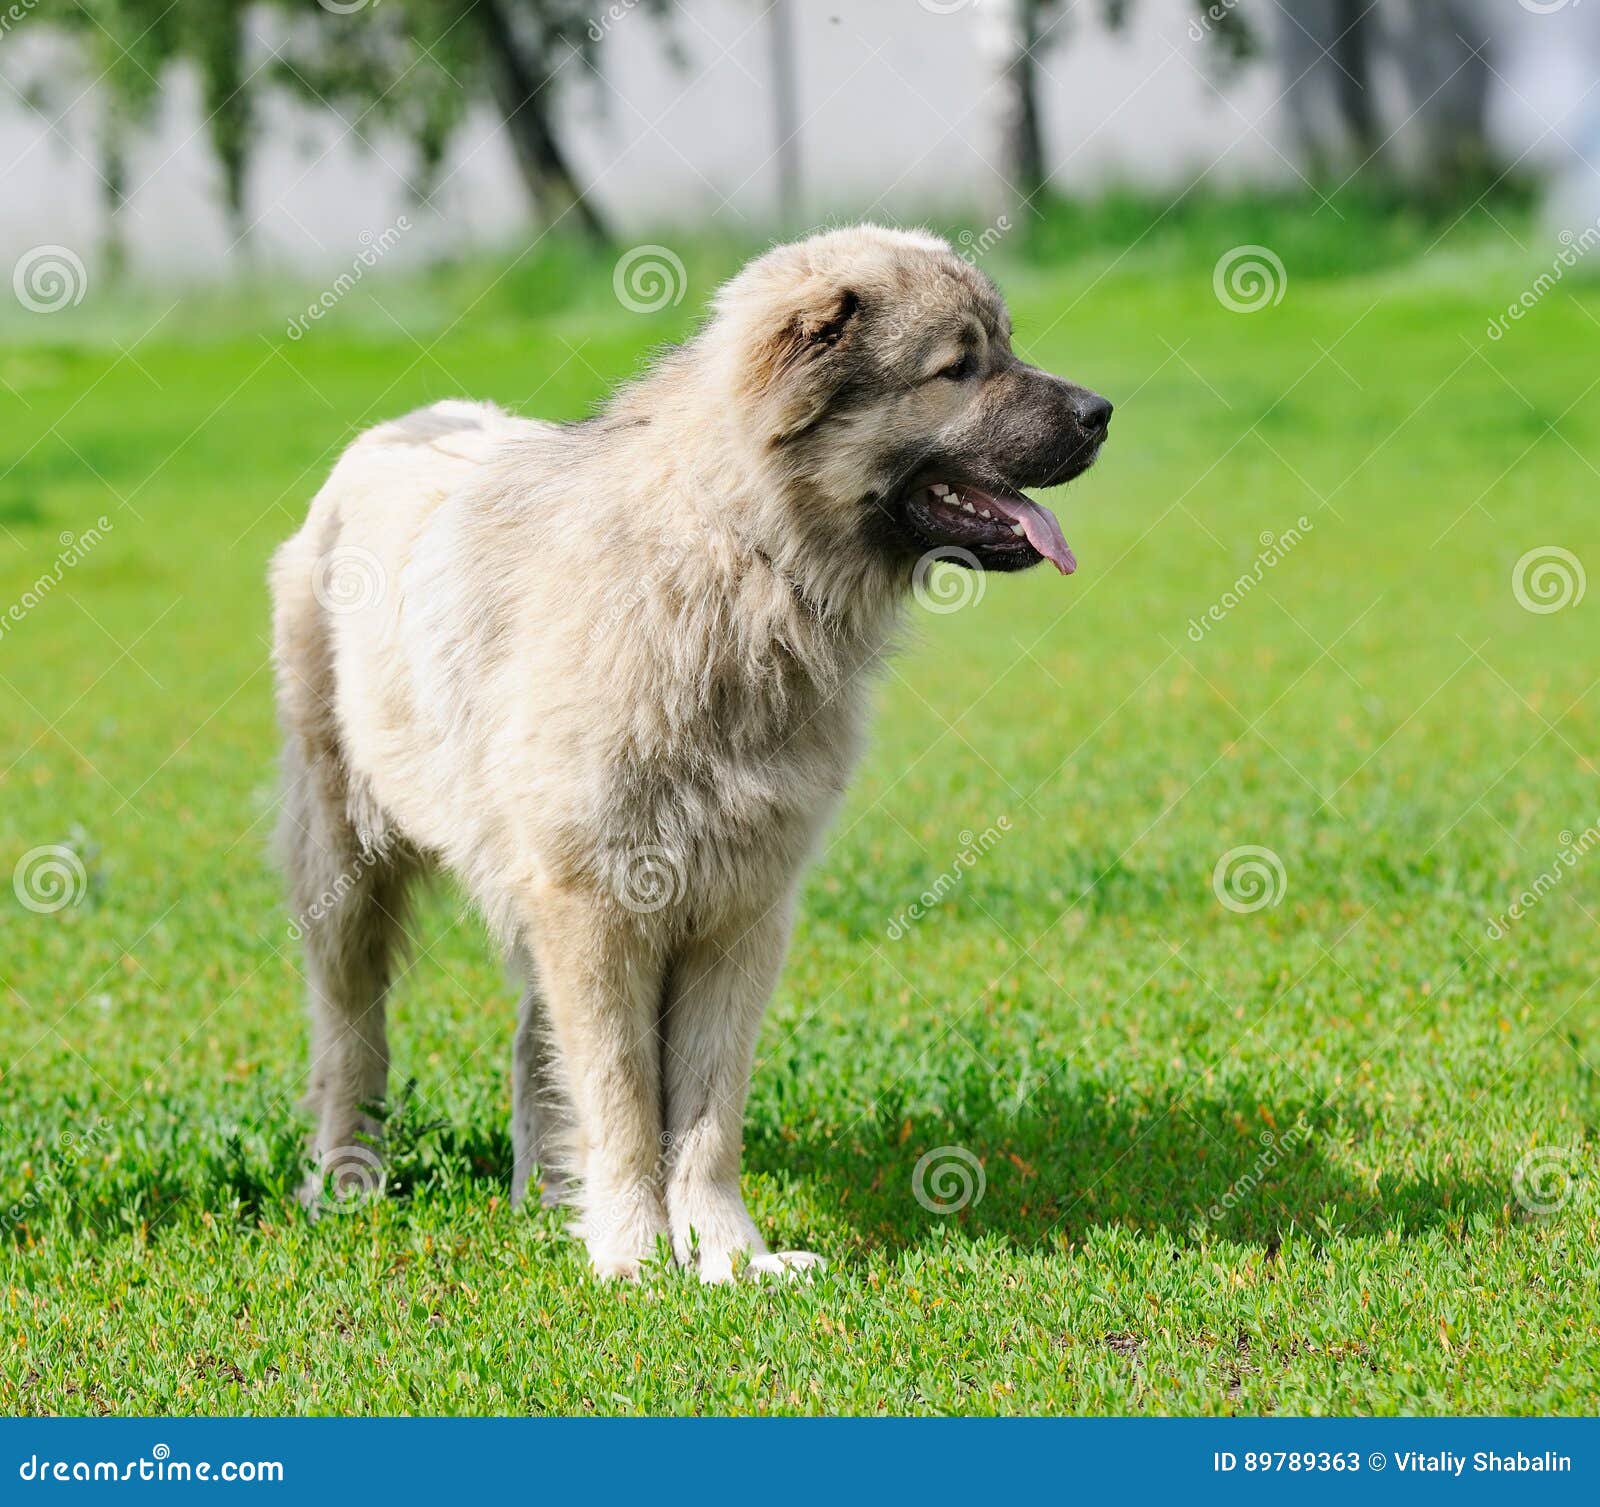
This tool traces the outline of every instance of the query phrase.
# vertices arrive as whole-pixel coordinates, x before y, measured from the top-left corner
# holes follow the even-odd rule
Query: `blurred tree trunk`
[[[123,144],[126,138],[119,112],[109,109],[101,124],[101,138],[98,151],[101,186],[102,225],[100,255],[109,278],[119,280],[126,269],[128,257],[122,217],[128,189],[128,170]]]
[[[1280,0],[1276,32],[1288,111],[1308,170],[1314,178],[1373,167],[1388,171],[1395,155],[1374,85],[1377,66],[1385,60],[1393,64],[1405,91],[1391,129],[1425,193],[1451,192],[1465,178],[1480,176],[1491,164],[1486,119],[1491,74],[1484,53],[1488,40],[1476,0],[1392,0],[1380,10],[1368,0]]]
[[[249,87],[247,11],[251,0],[230,0],[225,6],[214,1],[202,20],[199,10],[188,15],[194,33],[184,37],[200,74],[202,106],[210,142],[222,175],[223,208],[232,242],[229,251],[250,252],[250,224],[247,213],[248,166],[254,126],[253,100]]]
[[[539,214],[548,226],[570,212],[585,235],[595,244],[607,244],[611,238],[605,222],[577,182],[557,138],[549,114],[548,76],[542,72],[542,58],[531,56],[502,0],[472,0],[472,13],[483,37],[490,88],[509,133],[518,170]]]
[[[1424,180],[1431,188],[1448,190],[1487,172],[1491,158],[1486,122],[1491,72],[1484,53],[1488,41],[1471,6],[1458,0],[1403,0],[1396,8],[1390,41],[1417,115]]]
[[[1357,168],[1383,156],[1378,109],[1373,89],[1371,63],[1376,51],[1377,27],[1372,6],[1362,0],[1285,0],[1275,10],[1280,65],[1285,78],[1285,101],[1302,156],[1313,178],[1325,178],[1340,168]]]
[[[1039,16],[1048,0],[995,0],[975,7],[979,51],[990,79],[989,96],[995,101],[991,134],[995,176],[988,195],[990,212],[1017,215],[1045,183],[1045,169],[1037,86],[1037,70],[1032,51],[1039,43]]]
[[[1381,156],[1383,144],[1380,136],[1377,107],[1372,85],[1371,64],[1375,31],[1374,9],[1369,0],[1336,0],[1332,7],[1335,32],[1331,55],[1336,70],[1333,76],[1339,112],[1361,161],[1365,163]]]
[[[787,226],[798,225],[800,218],[800,170],[797,62],[791,0],[771,0],[768,16],[772,81],[778,211],[781,223]]]

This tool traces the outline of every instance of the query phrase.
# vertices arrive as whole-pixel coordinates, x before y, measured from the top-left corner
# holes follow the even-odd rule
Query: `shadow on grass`
[[[1045,1087],[1018,1107],[979,1091],[963,1096],[959,1110],[904,1118],[888,1111],[840,1129],[816,1121],[780,1126],[758,1115],[747,1132],[746,1171],[838,1212],[865,1248],[898,1249],[942,1242],[953,1229],[972,1239],[997,1237],[1021,1249],[1071,1243],[1098,1225],[1167,1232],[1181,1241],[1220,1238],[1273,1248],[1291,1229],[1317,1238],[1397,1230],[1409,1235],[1451,1219],[1504,1208],[1504,1185],[1460,1175],[1440,1181],[1354,1178],[1340,1148],[1371,1137],[1371,1127],[1329,1105],[1304,1102],[1261,1104],[1248,1083],[1229,1093],[1139,1097],[1101,1083],[1081,1081]],[[185,1205],[242,1227],[299,1216],[293,1195],[306,1169],[304,1122],[282,1111],[262,1118],[251,1132],[179,1115],[129,1126],[94,1156],[56,1161],[1,1213],[4,1234],[23,1244],[52,1228],[75,1238],[135,1234],[159,1241]],[[390,1206],[453,1197],[485,1201],[508,1193],[511,1154],[507,1127],[487,1110],[458,1125],[424,1117],[407,1091],[390,1111],[383,1197]]]
[[[1272,1104],[1268,1120],[1247,1084],[1231,1096],[1179,1095],[1138,1099],[1093,1081],[1041,1091],[1020,1107],[964,1105],[961,1117],[864,1120],[836,1135],[824,1127],[794,1137],[753,1128],[747,1142],[746,1170],[810,1192],[852,1224],[866,1247],[905,1248],[941,1241],[952,1224],[969,1238],[998,1237],[1021,1248],[1077,1241],[1092,1227],[1114,1224],[1189,1240],[1213,1237],[1273,1247],[1292,1230],[1317,1238],[1398,1230],[1409,1235],[1454,1218],[1503,1208],[1505,1186],[1461,1176],[1433,1182],[1380,1176],[1374,1184],[1350,1175],[1338,1150],[1369,1131],[1336,1107],[1308,1102]]]
[[[0,1166],[0,1239],[23,1245],[58,1234],[79,1240],[133,1235],[157,1243],[176,1229],[185,1210],[241,1228],[305,1217],[296,1194],[310,1167],[307,1146],[309,1121],[269,1088],[258,1084],[228,1120],[212,1108],[172,1101],[113,1117],[82,1115],[92,1133],[78,1136],[41,1123],[8,1127],[12,1166]],[[386,1146],[380,1193],[393,1206],[460,1187],[485,1200],[508,1189],[511,1164],[510,1132],[504,1124],[476,1114],[461,1126],[433,1117],[408,1083],[385,1111]]]

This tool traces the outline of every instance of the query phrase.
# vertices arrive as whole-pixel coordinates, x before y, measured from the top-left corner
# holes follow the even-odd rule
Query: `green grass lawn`
[[[994,257],[1025,353],[1118,401],[1108,453],[1060,506],[1081,570],[998,580],[958,612],[915,611],[915,639],[883,684],[874,745],[808,884],[793,950],[763,1035],[748,1124],[747,1194],[771,1242],[826,1252],[831,1268],[813,1285],[707,1290],[667,1269],[630,1288],[596,1286],[557,1215],[508,1206],[511,991],[477,924],[448,889],[428,901],[392,1016],[397,1091],[389,1197],[309,1225],[296,1208],[304,1037],[298,962],[268,853],[275,761],[263,569],[344,442],[360,425],[463,392],[550,416],[575,416],[690,320],[735,252],[687,249],[689,296],[655,317],[618,307],[609,267],[542,261],[364,287],[299,342],[283,332],[317,287],[221,307],[91,291],[63,315],[8,316],[0,370],[0,614],[0,710],[0,1410],[7,1413],[1592,1412],[1600,1405],[1600,1201],[1595,1173],[1599,808],[1596,589],[1559,612],[1526,611],[1513,588],[1518,560],[1553,545],[1600,571],[1600,291],[1569,275],[1500,341],[1485,332],[1554,250],[1519,220],[1523,253],[1481,216],[1447,230],[1245,209],[1156,231],[1125,255],[1113,237]],[[1288,268],[1281,303],[1235,314],[1212,291],[1216,258],[1253,240],[1274,245]],[[1263,905],[1213,886],[1219,859],[1246,844],[1269,849]],[[973,1186],[962,1209],[925,1208],[915,1169],[930,1151]],[[1520,919],[1489,927],[1546,870],[1557,875]],[[1243,574],[1254,583],[1217,622],[1203,616]],[[1298,531],[1254,582],[1264,535]],[[959,1188],[923,1169],[928,1203]]]

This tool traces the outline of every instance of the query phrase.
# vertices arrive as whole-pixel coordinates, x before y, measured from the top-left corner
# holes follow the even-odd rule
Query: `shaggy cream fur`
[[[387,1073],[385,999],[409,881],[430,866],[458,875],[527,981],[514,1047],[515,1195],[540,1171],[547,1199],[572,1198],[597,1273],[633,1276],[660,1234],[708,1280],[726,1280],[745,1259],[757,1270],[804,1266],[805,1253],[770,1256],[739,1194],[741,1125],[759,1023],[785,953],[797,876],[838,800],[861,745],[866,693],[928,539],[906,520],[900,494],[936,466],[977,486],[1058,480],[1098,444],[1081,391],[1012,357],[1005,311],[990,284],[935,237],[859,226],[770,251],[721,290],[706,328],[583,424],[555,425],[513,418],[492,405],[449,401],[363,433],[344,454],[272,567],[280,712],[286,735],[283,841],[313,1004],[314,1197],[358,1146],[378,1140]],[[1003,569],[1038,560],[1010,525],[970,553]],[[941,500],[919,493],[920,519]]]

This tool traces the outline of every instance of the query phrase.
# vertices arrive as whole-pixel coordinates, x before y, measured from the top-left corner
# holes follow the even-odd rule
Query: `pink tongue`
[[[1015,523],[1020,523],[1030,545],[1042,556],[1052,562],[1064,576],[1073,573],[1078,565],[1053,513],[1030,499],[1020,496],[1003,497],[985,494],[991,511]]]

